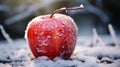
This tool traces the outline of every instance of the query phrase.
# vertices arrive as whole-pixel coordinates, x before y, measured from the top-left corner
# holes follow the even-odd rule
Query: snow
[[[84,5],[82,4],[79,6],[82,8],[84,8]]]
[[[26,39],[21,39],[13,40],[14,44],[9,45],[9,43],[3,42],[5,41],[1,42],[0,43],[0,67],[120,67],[120,63],[119,65],[120,59],[120,47],[118,47],[107,45],[102,46],[96,45],[90,46],[92,43],[92,39],[94,38],[88,37],[78,37],[78,41],[74,51],[70,59],[66,60],[60,59],[62,58],[57,57],[53,60],[51,60],[45,56],[39,57],[38,58],[34,58],[34,57],[31,52],[27,43],[25,40]],[[110,41],[109,35],[108,37],[109,41],[102,40],[105,41],[107,43],[111,43],[111,39]]]

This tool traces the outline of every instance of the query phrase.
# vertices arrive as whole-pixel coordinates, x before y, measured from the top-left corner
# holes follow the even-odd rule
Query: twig
[[[51,14],[50,18],[52,18],[55,13],[58,13],[64,11],[70,10],[74,10],[83,9],[84,7],[82,4],[78,7],[68,8],[64,7],[56,10]]]
[[[119,44],[118,44],[116,35],[115,30],[114,30],[112,25],[110,24],[109,23],[108,27],[113,40],[116,46],[119,46]]]
[[[102,40],[102,39],[98,34],[95,28],[93,28],[93,37],[94,35],[93,43],[94,47],[95,45],[104,46],[105,44]]]
[[[13,42],[9,35],[7,33],[4,29],[2,25],[0,25],[0,28],[2,33],[4,37],[8,42],[10,44],[14,43]]]

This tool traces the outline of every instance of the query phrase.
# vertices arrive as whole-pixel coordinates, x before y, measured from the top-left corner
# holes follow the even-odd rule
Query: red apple
[[[29,45],[30,48],[33,54],[36,58],[42,56],[46,56],[50,58],[50,59],[54,59],[55,57],[59,57],[64,59],[68,59],[71,55],[75,47],[76,43],[77,33],[77,29],[76,25],[74,21],[71,17],[61,14],[54,14],[50,19],[50,16],[51,14],[47,15],[42,15],[35,18],[31,21],[29,23],[27,27],[26,33],[25,33],[27,41],[28,41]]]

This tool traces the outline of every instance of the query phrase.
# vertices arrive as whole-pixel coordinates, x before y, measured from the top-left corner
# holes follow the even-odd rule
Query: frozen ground
[[[24,40],[26,39],[21,39],[13,40],[13,43],[10,43],[10,44],[4,41],[0,42],[0,67],[120,67],[120,46],[116,46],[113,42],[112,38],[109,36],[103,36],[102,41],[98,38],[100,40],[94,39],[91,37],[83,37],[85,36],[81,37],[81,35],[78,39],[76,47],[74,52],[69,60],[64,60],[59,58],[55,58],[53,61],[48,59],[47,57],[40,57],[35,59],[31,52],[30,51],[30,50],[26,41]]]

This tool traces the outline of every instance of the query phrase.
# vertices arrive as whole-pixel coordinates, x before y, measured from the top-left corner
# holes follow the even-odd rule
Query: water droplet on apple
[[[51,36],[47,36],[47,38],[51,38]]]
[[[41,35],[45,34],[43,33],[45,32],[41,32]]]

